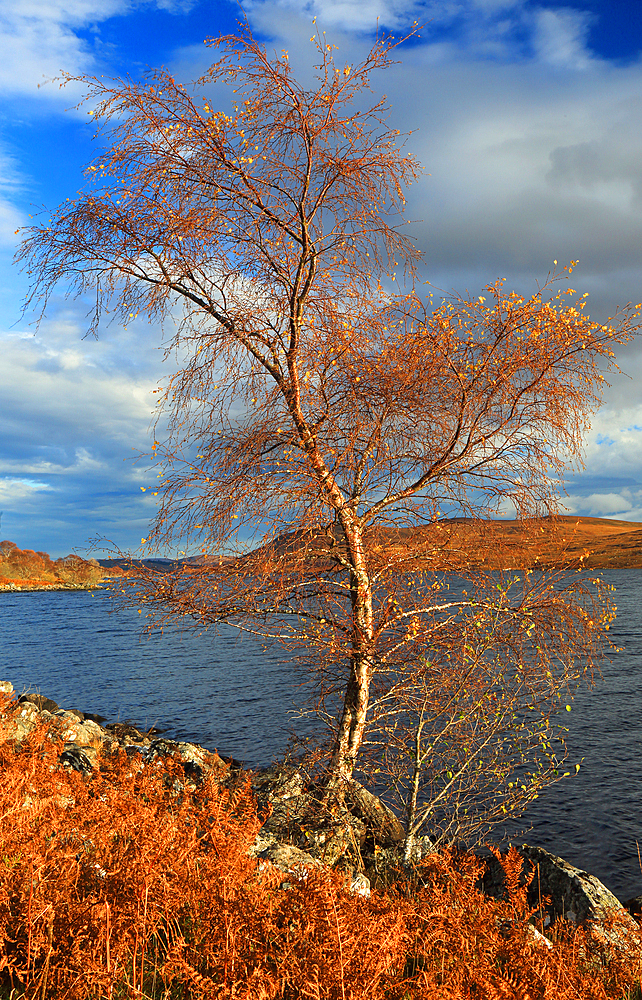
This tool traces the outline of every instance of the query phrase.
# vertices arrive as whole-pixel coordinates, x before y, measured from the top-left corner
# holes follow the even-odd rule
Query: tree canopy
[[[286,53],[270,57],[245,26],[239,35],[209,42],[219,56],[198,84],[204,94],[220,96],[220,84],[230,84],[235,101],[229,114],[159,71],[139,83],[84,78],[89,108],[106,149],[86,171],[97,183],[29,233],[20,255],[35,280],[27,303],[45,308],[50,291],[62,284],[70,295],[92,298],[90,329],[96,332],[106,309],[124,324],[141,314],[163,322],[181,366],[160,390],[159,410],[169,422],[169,435],[152,447],[160,465],[161,507],[148,535],[148,545],[197,543],[216,565],[146,577],[144,599],[153,623],[177,616],[200,627],[226,622],[305,653],[316,672],[321,710],[333,736],[329,767],[334,781],[350,780],[369,727],[390,733],[390,709],[412,735],[426,731],[426,714],[465,749],[482,713],[490,727],[486,744],[510,766],[490,765],[496,802],[528,802],[556,771],[554,754],[518,796],[507,783],[519,757],[546,750],[545,730],[563,689],[591,670],[606,642],[611,606],[585,582],[525,574],[520,584],[495,577],[478,558],[454,553],[438,532],[443,519],[453,515],[485,521],[508,508],[532,531],[538,517],[556,513],[563,470],[581,459],[582,441],[618,344],[638,330],[638,312],[626,309],[606,325],[587,318],[584,298],[563,285],[575,265],[555,271],[530,298],[491,282],[479,295],[454,296],[435,305],[415,282],[420,253],[406,229],[404,192],[420,168],[403,149],[403,136],[388,124],[385,103],[367,101],[370,74],[389,65],[397,42],[381,37],[360,65],[339,65],[323,34],[316,34],[317,82],[307,89],[294,79]],[[403,738],[399,751],[413,773],[436,773],[439,755]],[[454,567],[472,586],[448,600],[444,572]],[[457,727],[455,707],[469,699]],[[507,746],[517,731],[528,739]]]

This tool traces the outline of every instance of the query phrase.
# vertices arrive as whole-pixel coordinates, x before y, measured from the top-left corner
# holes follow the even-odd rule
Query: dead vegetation
[[[0,544],[0,589],[11,589],[11,584],[17,589],[58,589],[72,587],[97,587],[105,577],[121,575],[122,571],[118,568],[103,569],[96,559],[86,560],[75,554],[71,554],[53,561],[46,552],[20,549],[15,543],[3,540]]]
[[[485,898],[475,887],[482,862],[448,851],[431,855],[408,877],[366,897],[349,893],[342,873],[321,868],[287,875],[247,854],[262,823],[248,787],[226,788],[210,778],[197,785],[187,781],[180,765],[168,758],[147,765],[121,751],[105,752],[91,779],[59,764],[62,747],[42,725],[18,743],[0,743],[2,775],[0,824],[0,996],[17,1000],[81,1000],[109,998],[287,998],[491,1000],[633,998],[640,966],[588,948],[584,932],[559,922],[553,928],[551,949],[533,932],[524,888],[518,887],[518,858],[512,853],[502,858],[510,901]],[[3,696],[2,715],[18,711],[16,703]]]

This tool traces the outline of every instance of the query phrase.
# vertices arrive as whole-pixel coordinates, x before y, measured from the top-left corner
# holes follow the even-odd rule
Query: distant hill
[[[580,563],[587,568],[642,568],[642,523],[567,515],[535,521],[478,520],[462,518],[447,519],[424,526],[395,528],[387,527],[374,529],[370,550],[381,563],[393,558],[413,568],[444,570],[475,566],[488,569],[533,568],[551,568]],[[323,532],[309,533],[298,531],[280,537],[273,544],[277,554],[285,558],[323,565],[329,539]],[[339,539],[338,551],[343,547]]]
[[[426,526],[376,529],[373,548],[375,558],[382,562],[392,558],[408,569],[453,570],[474,566],[487,569],[553,568],[580,564],[587,568],[642,568],[642,523],[591,517],[565,516],[535,522],[464,519],[446,519]],[[229,561],[229,556],[197,555],[176,560],[160,557],[130,560],[126,558],[85,560],[74,554],[53,561],[47,553],[20,549],[12,542],[4,541],[0,543],[0,590],[29,589],[72,589],[98,586],[105,578],[126,575],[128,568],[141,566],[167,573],[183,565],[196,571],[216,567]],[[321,532],[310,533],[299,531],[280,536],[273,544],[273,550],[287,561],[292,560],[321,568],[326,563],[328,538]]]
[[[642,524],[638,522],[566,515],[554,519],[544,518],[541,522],[532,524],[513,521],[492,521],[480,527],[473,522],[446,522],[445,531],[450,534],[449,548],[458,548],[474,563],[491,568],[502,566],[520,568],[557,567],[581,561],[586,568],[642,568]]]
[[[466,519],[447,520],[436,526],[418,529],[415,544],[418,548],[429,548],[432,541],[436,546],[436,552],[426,555],[425,562],[442,559],[452,566],[470,564],[491,569],[508,568],[554,568],[580,563],[587,568],[627,568],[642,567],[642,523],[567,515],[554,518],[544,518],[538,522],[500,521],[478,522]]]
[[[125,571],[133,567],[147,567],[154,570],[168,572],[182,565],[194,567],[215,566],[228,563],[230,556],[216,556],[204,554],[200,554],[192,556],[175,559],[162,557],[132,558],[124,556],[111,559],[97,559],[98,564],[107,569],[119,568]]]

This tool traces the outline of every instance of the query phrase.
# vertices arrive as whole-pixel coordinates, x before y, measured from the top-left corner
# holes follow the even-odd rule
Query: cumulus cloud
[[[462,2],[422,6],[429,15],[420,43],[399,51],[400,63],[372,77],[377,97],[384,88],[391,108],[391,122],[409,135],[406,148],[417,156],[425,171],[408,193],[407,217],[415,222],[410,228],[425,256],[421,276],[443,291],[478,291],[486,283],[505,276],[509,286],[531,293],[558,261],[562,264],[578,258],[577,288],[589,292],[590,315],[603,320],[628,301],[640,301],[642,201],[642,64],[618,65],[594,57],[587,47],[588,15],[564,8],[543,10],[526,3]],[[306,78],[313,58],[309,18],[272,0],[250,6],[250,20],[271,38],[269,46],[288,48],[295,73]],[[356,62],[365,52],[370,41],[344,28],[335,8],[320,1],[313,9],[339,49],[338,59]],[[546,39],[558,39],[557,54]],[[439,32],[443,24],[449,24],[448,35]],[[364,4],[364,25],[370,16]]]
[[[425,24],[420,43],[399,52],[401,62],[372,79],[378,95],[385,88],[393,124],[410,134],[406,148],[416,155],[426,170],[409,194],[407,217],[418,222],[410,227],[425,255],[420,275],[439,290],[477,293],[484,284],[504,276],[508,286],[530,294],[558,262],[580,259],[572,285],[589,293],[590,316],[602,321],[625,303],[642,301],[642,140],[642,66],[638,61],[624,65],[597,58],[587,45],[591,14],[563,6],[543,9],[528,3],[466,1],[432,4],[380,4],[377,8],[382,24],[399,29],[416,17]],[[586,441],[586,472],[642,481],[642,411],[638,388],[642,374],[640,345],[619,348],[619,361],[629,380],[615,374]],[[315,14],[339,49],[339,58],[356,62],[370,43],[353,30],[371,31],[375,6],[316,0],[304,6],[268,0],[251,4],[250,17],[272,40],[275,48],[288,47],[296,73],[308,62],[309,16]],[[584,513],[634,516],[639,502],[610,488],[576,492]],[[568,477],[572,492],[583,477]]]
[[[1,504],[13,509],[17,506],[23,505],[25,501],[33,499],[34,495],[43,491],[50,491],[51,487],[49,484],[37,481],[21,479],[0,478],[0,504]]]
[[[35,96],[39,84],[59,74],[62,68],[72,73],[86,72],[93,64],[93,55],[89,45],[74,32],[78,29],[125,11],[129,5],[126,0],[48,0],[4,0],[0,14],[0,45],[4,54],[0,68],[0,89],[6,94],[26,93]]]
[[[402,68],[395,68],[395,91],[388,89],[397,119],[406,129],[417,128],[408,144],[430,172],[410,194],[409,217],[422,220],[414,230],[426,254],[426,277],[463,276],[485,270],[496,275],[546,274],[553,260],[580,259],[583,280],[641,266],[639,232],[642,216],[640,200],[642,102],[637,98],[642,81],[642,67],[636,65],[617,74],[598,63],[580,76],[574,70],[559,71],[553,84],[539,65],[486,64],[476,63],[421,66],[421,49],[414,49]],[[403,90],[412,86],[412,70],[421,71],[423,88],[411,105],[401,99]],[[436,108],[435,95],[448,95]],[[604,300],[597,308],[612,309]]]
[[[565,499],[564,506],[572,513],[581,513],[596,516],[614,515],[619,512],[623,515],[634,507],[633,498],[629,490],[626,496],[622,493],[592,493],[585,497],[571,494]],[[642,497],[642,491],[637,491],[638,505]]]
[[[625,379],[616,379],[609,394],[610,400],[596,415],[585,442],[585,470],[567,480],[568,495],[562,501],[570,513],[637,521],[642,519],[642,401],[626,405],[626,394],[636,395],[637,380],[633,381],[631,390]],[[614,405],[614,400],[618,400],[621,405]]]
[[[408,217],[418,222],[411,228],[425,254],[424,277],[442,288],[471,288],[501,275],[542,279],[556,260],[579,259],[586,290],[594,294],[610,283],[624,289],[627,298],[612,297],[610,302],[626,301],[635,294],[636,270],[642,262],[640,239],[642,175],[640,150],[642,130],[642,65],[615,66],[593,57],[586,47],[587,15],[564,8],[540,10],[524,3],[484,3],[471,1],[421,6],[427,21],[420,43],[397,53],[402,62],[373,77],[374,88],[385,91],[392,109],[392,123],[411,134],[406,148],[417,156],[426,171],[409,194]],[[312,62],[309,19],[301,17],[301,8],[285,11],[286,0],[251,4],[250,17],[271,38],[275,48],[287,47],[296,73]],[[322,26],[337,25],[329,38],[339,44],[339,59],[358,60],[369,43],[346,29],[351,23],[346,6],[320,0],[304,11],[318,13]],[[607,287],[595,307],[606,315],[611,311]],[[507,43],[502,51],[481,51],[489,38]],[[364,28],[372,16],[367,3],[348,8],[362,13]],[[438,29],[445,24],[454,25],[445,39]],[[392,21],[397,7],[385,6]],[[416,8],[404,6],[409,21]]]
[[[563,499],[563,505],[569,513],[584,516],[595,516],[608,519],[630,521],[642,521],[642,488],[625,488],[618,492],[593,493],[586,496],[573,493]]]
[[[39,84],[59,76],[61,69],[73,75],[91,71],[97,64],[97,51],[79,32],[84,29],[94,29],[109,18],[147,7],[156,7],[174,14],[186,13],[196,0],[3,0],[0,10],[0,46],[3,56],[0,66],[0,91],[7,95],[37,95]],[[60,93],[57,87],[45,87],[40,93],[49,98],[57,98]],[[69,90],[63,96],[69,104]]]
[[[638,395],[637,386],[630,387],[624,379],[618,379],[610,393],[613,398],[620,396],[620,406],[606,405],[594,416],[593,425],[585,441],[586,463],[589,473],[605,476],[620,477],[642,482],[642,401],[627,405],[624,396],[627,389],[633,396]]]
[[[149,460],[136,458],[148,452],[154,398],[152,393],[161,372],[160,351],[153,352],[158,333],[136,323],[127,331],[112,327],[98,340],[82,340],[82,308],[60,307],[36,336],[18,332],[0,333],[3,363],[0,369],[0,390],[5,418],[0,433],[0,508],[4,510],[3,533],[19,544],[65,553],[71,544],[86,544],[90,535],[103,535],[124,547],[137,544],[154,512],[154,503],[140,492],[139,483],[150,483]],[[78,525],[85,526],[79,538]]]
[[[83,342],[85,356],[73,348],[54,351],[46,341],[56,333],[53,323],[37,338],[6,335],[2,338],[3,358],[3,396],[9,412],[9,427],[15,441],[28,437],[34,446],[43,447],[45,438],[50,448],[54,443],[67,448],[69,443],[83,441],[71,447],[75,456],[77,447],[89,448],[93,436],[99,434],[102,439],[118,443],[143,443],[142,427],[149,423],[151,398],[150,392],[151,372],[138,380],[133,373],[109,371],[111,359],[101,343],[94,350],[104,365],[97,366],[90,340]],[[139,432],[132,439],[131,422],[141,426]],[[75,334],[80,341],[82,329],[78,327]]]

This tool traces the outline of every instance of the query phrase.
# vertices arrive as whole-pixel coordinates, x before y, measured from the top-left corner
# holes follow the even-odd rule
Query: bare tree
[[[317,35],[317,81],[309,90],[294,81],[286,53],[270,58],[244,26],[239,36],[212,41],[220,56],[199,83],[206,94],[217,84],[231,84],[236,103],[228,115],[160,71],[141,83],[82,78],[105,151],[87,170],[98,183],[30,232],[20,255],[35,279],[27,304],[43,303],[57,284],[93,302],[90,330],[96,330],[107,304],[123,323],[140,314],[174,323],[168,348],[185,360],[160,392],[159,409],[169,421],[169,437],[153,445],[160,464],[162,505],[148,537],[149,545],[196,544],[220,564],[141,579],[150,625],[177,616],[202,628],[224,622],[306,653],[313,659],[321,698],[337,699],[330,766],[335,784],[351,777],[367,729],[372,683],[402,662],[423,661],[451,628],[453,642],[462,642],[481,614],[519,621],[520,609],[492,590],[457,601],[444,613],[439,593],[414,585],[412,574],[421,555],[430,573],[449,568],[448,553],[434,536],[416,533],[451,511],[482,520],[510,502],[521,519],[555,511],[558,473],[580,456],[582,438],[613,357],[613,344],[626,340],[636,328],[637,314],[627,310],[608,326],[589,321],[579,303],[557,291],[561,271],[530,299],[491,284],[479,298],[456,298],[433,309],[413,289],[413,268],[420,254],[403,230],[404,188],[415,178],[419,165],[402,151],[400,133],[387,125],[384,103],[365,104],[371,71],[388,67],[396,41],[380,38],[360,66],[338,65],[324,35]],[[552,636],[557,619],[572,623],[565,656],[529,665],[554,703],[574,663],[590,669],[603,639],[609,609],[599,602],[589,615],[573,589],[532,597],[528,614]],[[392,294],[390,278],[398,274],[408,281],[408,294]]]
[[[482,843],[491,828],[518,818],[544,788],[570,773],[562,770],[567,757],[564,734],[569,730],[558,719],[583,677],[591,660],[599,658],[603,636],[595,629],[591,649],[586,632],[587,622],[599,619],[609,605],[609,591],[613,589],[598,578],[588,581],[580,568],[573,573],[566,571],[474,572],[470,584],[460,581],[457,595],[444,592],[453,575],[442,579],[432,604],[432,644],[410,655],[405,643],[402,658],[388,664],[371,699],[369,731],[363,747],[379,784],[392,792],[405,823],[404,860],[412,859],[417,837],[423,829],[429,831],[433,845],[454,839]]]

